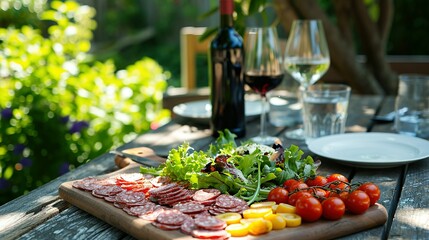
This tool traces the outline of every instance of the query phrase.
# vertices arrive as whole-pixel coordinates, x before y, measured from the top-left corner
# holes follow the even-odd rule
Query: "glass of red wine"
[[[245,35],[245,56],[244,75],[245,83],[249,86],[256,92],[260,94],[262,99],[260,135],[251,139],[252,141],[260,144],[269,145],[273,144],[277,138],[275,137],[267,135],[266,130],[267,92],[273,89],[279,85],[283,79],[284,75],[284,68],[282,62],[282,56],[276,28],[272,26],[268,27],[261,27],[247,28]]]

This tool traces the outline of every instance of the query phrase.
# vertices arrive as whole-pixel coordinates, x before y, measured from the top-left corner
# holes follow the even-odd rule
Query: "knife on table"
[[[114,154],[125,158],[128,158],[138,163],[148,166],[153,167],[157,167],[161,165],[161,162],[159,162],[149,158],[137,155],[132,154],[117,150],[113,150],[108,153]]]

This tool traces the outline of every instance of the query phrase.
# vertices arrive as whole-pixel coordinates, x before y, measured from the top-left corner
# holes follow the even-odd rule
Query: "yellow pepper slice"
[[[216,215],[216,218],[220,219],[226,222],[228,225],[236,223],[240,223],[240,221],[242,218],[241,214],[237,213],[236,213],[230,212],[232,213],[225,213]]]
[[[229,225],[224,229],[233,237],[242,237],[248,235],[249,231],[249,224],[234,223],[234,224]]]
[[[251,208],[270,208],[274,205],[276,205],[276,202],[272,201],[263,201],[265,202],[260,202],[254,203],[249,207]]]
[[[245,219],[252,218],[262,218],[266,215],[270,213],[272,213],[272,208],[250,208],[243,211],[243,216]]]
[[[285,218],[276,214],[267,214],[264,218],[272,223],[272,229],[275,230],[280,230],[285,228],[286,226],[286,222]]]
[[[281,203],[280,203],[276,209],[276,213],[295,213],[296,211],[296,207],[289,204]]]
[[[302,220],[300,216],[296,214],[292,213],[277,213],[277,215],[284,217],[286,222],[286,227],[295,227],[301,225]]]
[[[272,223],[269,221],[263,219],[261,220],[257,220],[250,223],[248,227],[249,233],[253,235],[259,235],[267,233],[272,230]]]

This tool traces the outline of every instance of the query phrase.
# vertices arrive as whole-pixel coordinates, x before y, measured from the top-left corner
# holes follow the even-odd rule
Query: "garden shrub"
[[[64,173],[71,170],[104,153],[135,138],[136,136],[169,119],[170,112],[162,108],[162,95],[167,86],[168,73],[163,70],[160,65],[150,58],[144,58],[122,70],[117,70],[112,61],[93,62],[89,51],[91,47],[92,32],[97,25],[93,19],[95,12],[93,8],[79,4],[73,1],[52,1],[50,7],[41,14],[41,20],[50,22],[47,35],[43,36],[42,31],[31,26],[0,28],[0,205],[46,183]]]

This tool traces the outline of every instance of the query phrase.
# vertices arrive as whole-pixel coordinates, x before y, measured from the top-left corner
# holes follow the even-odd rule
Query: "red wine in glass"
[[[256,72],[246,72],[244,75],[246,84],[251,87],[254,91],[262,95],[266,95],[267,92],[273,89],[278,86],[281,82],[284,76],[284,74],[282,73],[273,75],[254,73]]]

